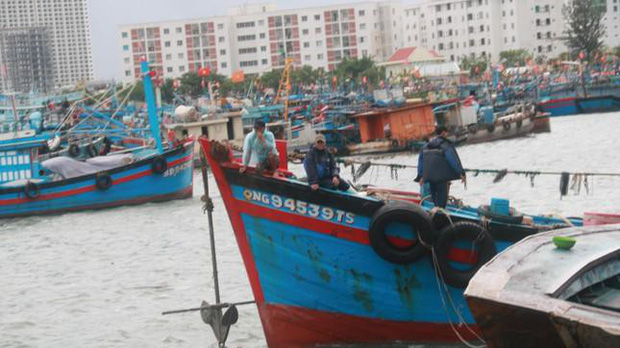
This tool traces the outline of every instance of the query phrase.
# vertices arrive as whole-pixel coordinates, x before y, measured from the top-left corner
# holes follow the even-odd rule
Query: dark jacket
[[[418,160],[418,175],[415,180],[418,181],[422,178],[427,182],[439,182],[455,180],[460,178],[465,173],[458,155],[451,141],[440,136],[437,136],[429,141],[421,150]]]
[[[313,146],[306,156],[304,162],[304,167],[308,178],[308,182],[310,185],[317,184],[322,180],[328,178],[332,178],[339,175],[339,169],[333,154],[326,150],[318,150]]]

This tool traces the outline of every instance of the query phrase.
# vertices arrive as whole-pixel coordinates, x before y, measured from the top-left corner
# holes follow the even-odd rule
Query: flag
[[[231,81],[234,83],[240,83],[244,81],[245,79],[243,70],[237,70],[232,73]]]
[[[203,77],[208,77],[210,74],[210,70],[208,66],[206,67],[204,67],[199,70],[199,76],[205,78]]]

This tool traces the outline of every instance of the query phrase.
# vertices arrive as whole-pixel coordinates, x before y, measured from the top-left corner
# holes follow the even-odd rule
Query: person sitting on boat
[[[247,166],[249,165],[256,166],[259,172],[265,171],[273,172],[278,168],[279,162],[279,155],[276,146],[275,138],[272,132],[266,129],[265,122],[258,120],[254,123],[254,127],[253,131],[246,135],[243,147],[243,164],[240,169],[241,173],[245,172]]]
[[[447,128],[444,126],[438,126],[435,131],[436,137],[433,138],[423,147],[418,159],[418,174],[415,181],[420,183],[420,185],[429,184],[430,193],[435,206],[445,208],[447,203],[448,196],[449,182],[460,178],[463,183],[466,183],[466,176],[459,157],[453,144],[447,137]]]
[[[308,182],[313,190],[316,190],[320,187],[331,189],[335,189],[343,191],[347,191],[350,187],[348,183],[347,183],[339,177],[339,169],[333,154],[329,151],[327,149],[325,136],[320,133],[316,136],[314,144],[306,156],[304,162],[304,167],[308,178]]]

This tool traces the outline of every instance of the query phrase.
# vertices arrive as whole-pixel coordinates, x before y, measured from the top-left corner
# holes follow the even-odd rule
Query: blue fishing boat
[[[227,146],[201,137],[200,143],[225,204],[246,269],[269,347],[293,347],[344,344],[384,344],[410,342],[456,343],[475,339],[479,331],[463,297],[463,289],[478,268],[497,253],[520,239],[540,231],[582,222],[541,217],[528,219],[512,211],[507,216],[498,216],[488,207],[474,209],[451,205],[447,211],[429,214],[433,207],[431,203],[414,204],[414,200],[387,201],[357,192],[339,192],[321,189],[316,192],[284,170],[281,177],[259,175],[252,167],[240,174],[240,164],[234,160]]]
[[[156,113],[152,83],[147,62],[142,62],[142,69],[150,128],[150,145],[109,153],[103,156],[95,156],[84,161],[69,157],[60,156],[47,159],[42,154],[48,150],[46,137],[38,138],[34,135],[10,139],[0,144],[0,218],[58,213],[88,209],[95,209],[130,204],[135,204],[191,197],[192,193],[192,168],[193,146],[192,142],[173,147],[162,144],[158,117]]]

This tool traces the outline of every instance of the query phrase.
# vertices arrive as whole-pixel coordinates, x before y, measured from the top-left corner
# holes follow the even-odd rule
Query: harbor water
[[[162,316],[161,311],[197,307],[203,299],[213,303],[213,286],[206,215],[202,214],[200,197],[203,193],[200,171],[194,173],[194,199],[55,216],[0,220],[0,347],[183,347],[216,346],[210,327],[203,323],[198,312]],[[466,168],[585,172],[620,172],[620,112],[551,119],[552,132],[492,143],[485,143],[457,148]],[[568,216],[581,216],[585,211],[620,212],[620,177],[588,177],[588,191],[583,184],[579,193],[574,190],[560,200],[560,176],[536,176],[533,183],[529,177],[508,174],[500,183],[493,184],[494,174],[469,174],[467,189],[455,181],[450,194],[473,206],[489,202],[492,197],[508,198],[513,206],[524,212]],[[214,218],[222,300],[226,302],[251,300],[252,296],[248,281],[229,221],[213,179],[210,184],[215,207]],[[230,332],[228,347],[266,346],[255,305],[239,307],[240,319]],[[414,169],[399,170],[396,178],[391,168],[370,168],[358,182],[403,190],[418,190],[418,185],[411,181],[415,175]],[[395,156],[373,158],[373,161],[416,165],[416,154],[399,154]],[[343,177],[351,178],[350,169],[342,167]],[[298,165],[291,169],[301,175],[303,168]]]

